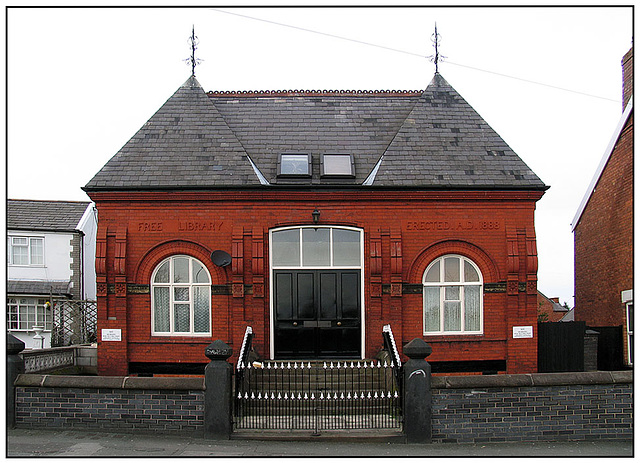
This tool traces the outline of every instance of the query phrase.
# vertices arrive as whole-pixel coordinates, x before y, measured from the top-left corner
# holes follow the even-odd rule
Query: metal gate
[[[236,372],[234,410],[234,429],[248,429],[311,430],[390,429],[400,431],[402,427],[402,396],[397,373],[401,366],[397,361],[398,357],[391,353],[389,360],[317,361],[247,361],[252,335],[251,328],[248,327]]]

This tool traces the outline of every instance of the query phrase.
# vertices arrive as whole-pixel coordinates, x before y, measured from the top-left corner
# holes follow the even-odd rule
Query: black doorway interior
[[[356,358],[360,358],[361,332],[361,279],[360,270],[274,270],[274,347],[276,359]]]

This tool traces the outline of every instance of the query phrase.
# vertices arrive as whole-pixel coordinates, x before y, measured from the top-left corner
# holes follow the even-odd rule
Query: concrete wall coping
[[[204,378],[194,377],[137,377],[95,376],[57,375],[25,374],[20,374],[13,385],[23,387],[79,388],[96,389],[136,389],[159,390],[205,390]]]
[[[605,371],[549,373],[490,375],[448,376],[432,376],[431,389],[454,389],[503,387],[530,387],[576,385],[609,384],[633,383],[633,370],[625,371]]]
[[[608,371],[520,374],[452,376],[433,376],[431,384],[432,389],[452,389],[506,387],[524,387],[603,384],[624,384],[633,382],[633,370],[625,371]],[[19,374],[15,382],[15,386],[28,387],[34,387],[108,389],[145,389],[168,390],[205,390],[204,378],[196,377],[137,377],[54,375],[30,374]]]

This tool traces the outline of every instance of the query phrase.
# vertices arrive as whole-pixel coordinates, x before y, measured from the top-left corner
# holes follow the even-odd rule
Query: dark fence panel
[[[584,371],[584,338],[586,327],[586,323],[581,321],[573,322],[538,323],[538,372],[544,373],[553,372],[559,372]]]
[[[598,370],[606,371],[625,370],[623,347],[623,326],[608,326],[606,327],[590,327],[588,328],[599,333],[598,338],[598,355],[597,366]]]

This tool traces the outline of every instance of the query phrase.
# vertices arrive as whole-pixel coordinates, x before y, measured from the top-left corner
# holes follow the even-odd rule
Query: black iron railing
[[[393,367],[385,361],[365,360],[355,361],[278,361],[256,362],[238,365],[235,401],[235,429],[279,429],[304,430],[357,429],[378,429],[383,428],[400,430],[402,425],[401,398],[394,378]]]

